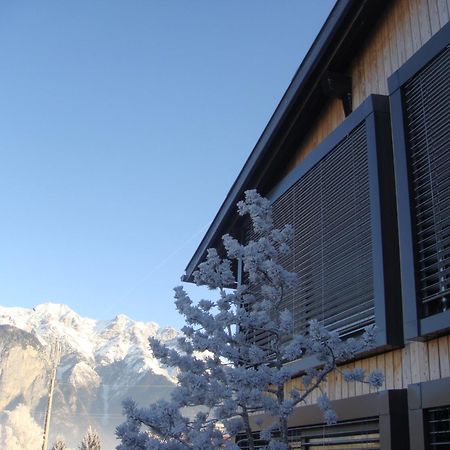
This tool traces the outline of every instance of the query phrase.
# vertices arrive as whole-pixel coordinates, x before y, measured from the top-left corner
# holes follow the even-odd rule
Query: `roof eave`
[[[284,120],[293,107],[303,110],[309,99],[309,94],[303,90],[324,68],[330,61],[324,61],[324,54],[329,54],[332,47],[337,42],[340,35],[346,32],[341,29],[343,23],[348,20],[351,14],[357,15],[370,0],[338,0],[329,15],[305,57],[259,139],[235,181],[201,242],[187,266],[182,281],[193,282],[192,274],[204,259],[207,249],[216,244],[236,218],[236,203],[242,199],[245,190],[257,187],[255,174],[259,172],[262,161],[271,149],[271,143],[282,127]]]

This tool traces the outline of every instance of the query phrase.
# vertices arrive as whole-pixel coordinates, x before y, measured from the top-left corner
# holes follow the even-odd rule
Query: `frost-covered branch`
[[[244,201],[238,202],[238,214],[249,215],[255,238],[243,244],[230,235],[222,236],[224,253],[214,249],[208,250],[206,259],[194,274],[195,283],[211,288],[213,298],[194,302],[182,287],[175,288],[175,306],[185,319],[184,336],[178,340],[178,350],[166,347],[153,338],[149,341],[154,354],[162,363],[179,369],[178,383],[170,402],[160,401],[147,408],[139,408],[130,400],[123,405],[127,421],[116,429],[120,441],[119,450],[239,449],[232,438],[238,435],[245,436],[248,448],[255,450],[254,430],[251,425],[253,412],[261,412],[272,418],[272,424],[261,432],[261,438],[267,441],[269,449],[289,449],[288,420],[295,407],[304,402],[313,391],[319,388],[318,406],[323,411],[325,423],[335,423],[337,418],[331,403],[322,388],[328,376],[340,364],[371,348],[375,339],[375,328],[370,328],[359,338],[352,338],[342,341],[337,332],[329,331],[317,321],[310,321],[306,335],[294,335],[292,314],[283,308],[286,294],[297,284],[297,275],[285,269],[281,261],[289,253],[294,231],[289,224],[280,229],[275,228],[272,220],[270,202],[255,191],[246,191]],[[313,356],[319,361],[318,366],[308,369],[301,377],[303,388],[286,391],[287,382],[295,375],[288,362]],[[377,371],[367,375],[359,369],[342,371],[345,381],[363,381],[379,388],[383,382],[382,374]],[[237,285],[233,267],[242,267],[243,283]],[[188,414],[194,405],[200,412]],[[257,339],[264,336],[264,345]]]

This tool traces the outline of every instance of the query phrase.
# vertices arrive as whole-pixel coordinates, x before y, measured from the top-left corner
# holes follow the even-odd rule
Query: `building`
[[[316,317],[345,337],[357,333],[366,325],[375,323],[379,330],[378,343],[373,353],[347,363],[344,367],[380,368],[385,374],[385,387],[378,393],[361,384],[345,383],[338,372],[331,376],[325,388],[342,421],[334,427],[324,427],[313,395],[309,401],[310,406],[298,407],[290,423],[293,440],[299,448],[450,449],[450,55],[450,1],[441,0],[338,0],[222,205],[200,245],[187,266],[185,279],[190,280],[194,270],[203,259],[207,248],[220,246],[220,236],[228,232],[240,237],[246,232],[235,212],[235,205],[247,189],[255,188],[272,201],[276,224],[294,224],[296,244],[289,268],[299,273],[300,285],[286,303],[295,316],[295,332],[304,331],[305,321]],[[297,360],[299,374],[307,362]]]

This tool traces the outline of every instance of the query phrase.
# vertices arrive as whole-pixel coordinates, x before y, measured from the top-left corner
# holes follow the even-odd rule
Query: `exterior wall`
[[[392,2],[380,24],[372,35],[351,69],[353,84],[353,106],[360,104],[369,93],[388,94],[387,78],[395,71],[449,21],[450,2],[439,0],[399,0]]]
[[[371,94],[388,95],[387,78],[395,71],[450,20],[450,0],[394,0],[390,5],[369,37],[364,47],[356,57],[349,71],[352,78],[353,102],[353,111]],[[288,171],[297,165],[332,131],[345,119],[341,101],[337,99],[331,99],[304,139],[290,164]]]
[[[389,6],[370,35],[365,45],[357,55],[349,71],[352,78],[353,100],[353,109],[357,108],[370,94],[388,95],[387,79],[450,20],[450,0],[394,0]],[[368,371],[378,368],[386,375],[385,384],[381,390],[390,389],[404,389],[413,384],[450,377],[450,335],[423,342],[409,342],[401,349],[391,351],[343,365],[340,369],[362,367]],[[308,154],[345,119],[341,100],[331,99],[315,122],[310,131],[303,139],[298,150],[288,166],[288,172],[301,163]],[[375,392],[374,389],[360,383],[346,383],[338,371],[329,376],[329,380],[324,389],[332,401]],[[302,389],[300,379],[295,379],[286,385],[287,391],[292,386]],[[318,391],[312,394],[306,404],[314,404],[318,395]]]
[[[403,348],[363,359],[341,366],[339,370],[358,367],[364,369],[368,372],[375,369],[381,370],[385,376],[385,383],[381,390],[406,388],[412,384],[450,377],[450,336],[445,336],[426,342],[410,342]],[[376,392],[375,388],[371,388],[366,384],[344,381],[340,372],[336,371],[329,375],[328,382],[323,388],[331,400],[339,400]],[[293,387],[301,389],[301,380],[297,378],[290,381],[286,386],[287,392]],[[316,390],[309,398],[307,404],[315,404],[319,392]]]

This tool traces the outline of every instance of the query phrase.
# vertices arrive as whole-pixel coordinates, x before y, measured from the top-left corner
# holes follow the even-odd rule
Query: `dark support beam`
[[[343,104],[344,113],[346,117],[352,112],[352,81],[350,76],[342,74],[327,71],[322,81],[322,89],[324,93],[327,97],[334,98],[340,98]]]

